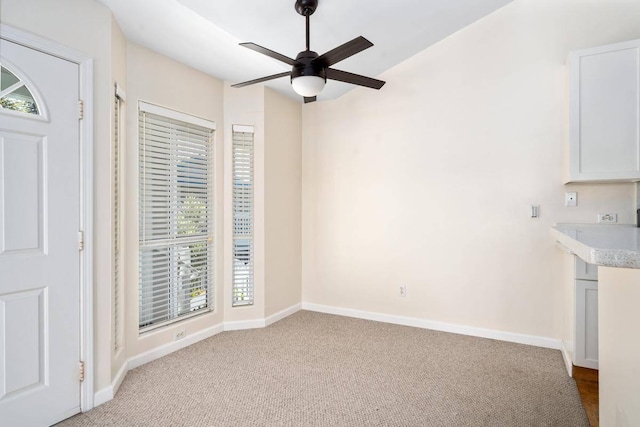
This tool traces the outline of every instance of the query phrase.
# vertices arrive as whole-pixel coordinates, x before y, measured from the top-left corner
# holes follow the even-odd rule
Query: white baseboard
[[[119,389],[128,371],[128,361],[125,361],[117,373],[113,381],[112,386],[113,392],[113,396],[116,396],[115,395]]]
[[[224,330],[224,323],[220,323],[210,327],[189,335],[178,341],[171,342],[148,351],[128,359],[127,364],[128,371],[181,349],[207,338],[216,335]]]
[[[302,304],[298,303],[263,319],[258,319],[242,321],[224,322],[224,331],[230,331],[250,329],[263,328],[287,317],[302,309]]]
[[[278,312],[270,316],[265,319],[265,326],[268,326],[293,314],[301,310],[303,304],[299,303]]]
[[[113,389],[111,385],[108,386],[98,391],[94,394],[94,408],[100,406],[100,405],[109,401],[114,397]]]
[[[565,345],[564,341],[561,341],[561,351],[563,358],[569,377],[572,377],[572,372],[573,364],[571,355]],[[572,343],[571,346],[572,348]]]
[[[118,390],[128,371],[127,366],[127,362],[125,361],[120,368],[112,382],[109,386],[104,388],[100,390],[94,394],[94,408],[110,400],[114,397]]]
[[[174,352],[224,331],[263,328],[287,317],[301,310],[302,305],[298,303],[266,318],[245,321],[227,322],[221,323],[190,335],[181,340],[169,343],[128,359],[122,366],[113,380],[112,384],[94,393],[94,408],[112,399],[117,392],[128,371]]]
[[[312,311],[376,321],[414,327],[465,335],[492,339],[529,345],[559,350],[561,345],[560,340],[551,338],[480,328],[473,327],[423,319],[393,315],[378,313],[325,305],[303,302],[302,309]]]
[[[265,328],[265,318],[262,319],[256,319],[252,320],[238,321],[224,322],[224,331],[233,331],[250,329]]]

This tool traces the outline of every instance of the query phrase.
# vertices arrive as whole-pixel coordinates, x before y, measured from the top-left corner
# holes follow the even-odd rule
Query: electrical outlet
[[[174,341],[177,341],[182,339],[186,337],[186,331],[184,328],[174,332]]]
[[[402,297],[406,297],[406,293],[407,289],[406,290],[406,285],[400,285],[399,288],[399,296]]]
[[[617,214],[615,213],[608,213],[604,214],[598,214],[598,223],[617,223]]]
[[[577,205],[577,192],[566,192],[565,195],[565,206],[570,207],[576,207]]]

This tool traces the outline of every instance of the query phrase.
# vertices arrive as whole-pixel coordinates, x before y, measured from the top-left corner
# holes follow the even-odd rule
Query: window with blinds
[[[254,244],[253,240],[254,220],[254,172],[253,168],[254,146],[254,131],[252,126],[244,126],[234,125],[232,131],[233,181],[233,273],[232,306],[252,305],[254,301]]]
[[[122,333],[121,332],[122,325],[121,318],[122,314],[121,309],[121,256],[120,252],[121,242],[121,149],[122,123],[122,105],[124,101],[124,94],[117,84],[115,86],[113,132],[113,146],[112,150],[113,170],[112,180],[113,192],[113,231],[112,236],[113,240],[112,245],[113,251],[112,255],[113,259],[113,338],[114,353],[120,349]]]
[[[146,103],[140,102],[139,119],[139,330],[143,332],[183,318],[209,311],[213,308],[214,210],[214,142],[215,123]]]

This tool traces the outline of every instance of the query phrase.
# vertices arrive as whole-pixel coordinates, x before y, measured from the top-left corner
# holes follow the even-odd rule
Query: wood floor
[[[591,369],[574,366],[573,369],[573,378],[575,379],[581,398],[582,402],[587,414],[591,427],[595,427],[599,426],[599,400],[598,377],[598,370]]]

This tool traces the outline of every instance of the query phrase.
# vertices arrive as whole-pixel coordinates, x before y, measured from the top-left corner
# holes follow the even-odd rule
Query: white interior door
[[[80,214],[80,153],[78,112],[79,72],[77,64],[0,39],[0,61],[3,69],[0,84],[0,155],[0,426],[49,426],[80,411],[79,359],[80,355],[80,256],[78,242]]]

